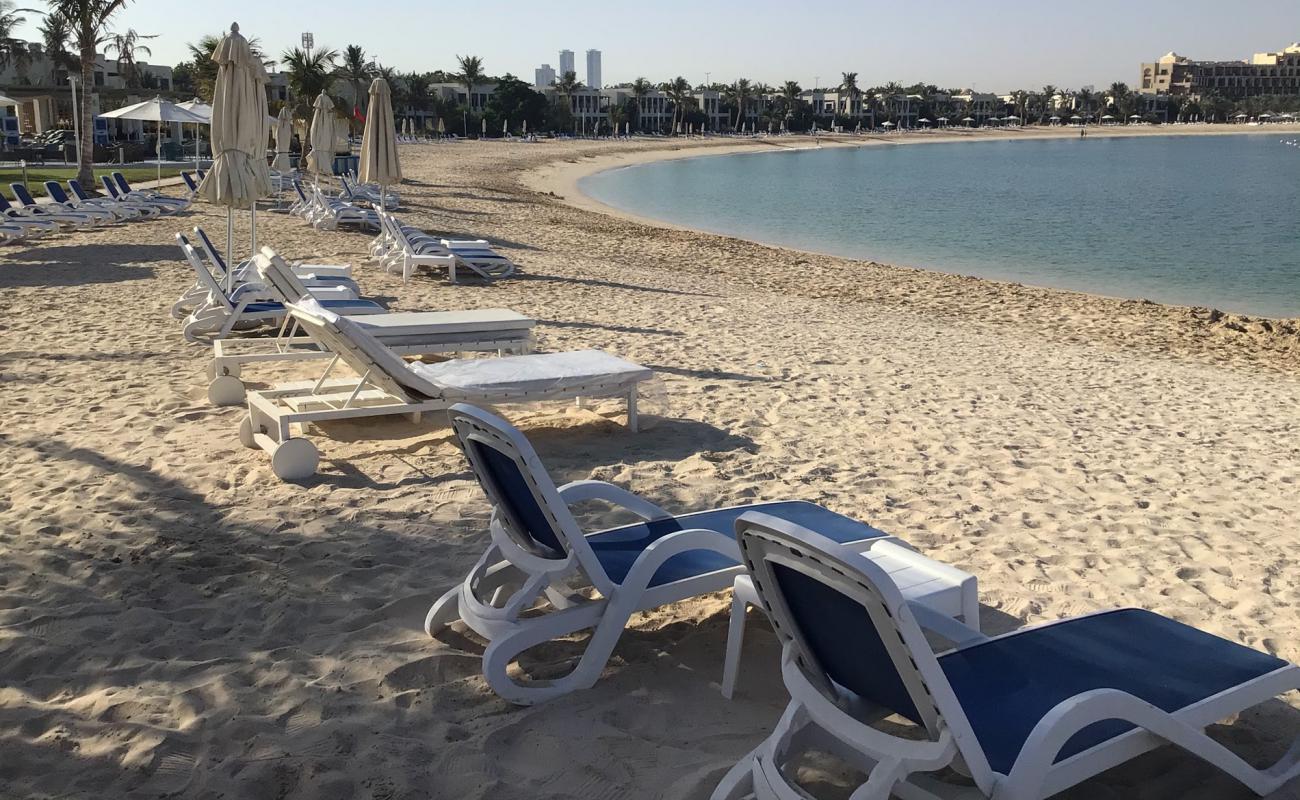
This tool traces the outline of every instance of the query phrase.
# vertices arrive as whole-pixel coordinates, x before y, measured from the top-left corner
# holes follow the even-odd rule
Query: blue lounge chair
[[[44,183],[47,194],[53,203],[75,212],[96,212],[108,214],[113,220],[122,221],[139,218],[140,212],[122,205],[110,202],[98,202],[75,200],[71,199],[58,182],[53,180],[49,180]]]
[[[5,214],[15,220],[27,220],[52,224],[63,229],[77,229],[90,227],[95,223],[90,217],[83,215],[75,215],[70,212],[62,212],[44,208],[35,202],[22,184],[11,184],[11,189],[23,205],[15,208],[6,197],[0,196],[0,209],[4,210]],[[21,200],[24,196],[33,202],[29,205]]]
[[[60,203],[52,197],[49,203],[39,204],[23,183],[11,183],[11,190],[18,201],[34,216],[49,216],[53,218],[66,218],[70,220],[80,220],[79,228],[115,222],[116,218],[113,214],[102,209],[75,209]]]
[[[122,193],[114,181],[108,174],[101,177],[101,182],[107,192],[108,196],[119,202],[127,203],[140,207],[148,207],[162,215],[170,215],[185,210],[186,206],[161,199],[148,198],[138,195]]]
[[[473,406],[457,403],[448,413],[470,464],[493,509],[490,531],[492,544],[462,584],[444,594],[432,607],[425,622],[431,637],[459,618],[489,642],[483,656],[484,675],[491,688],[511,703],[531,704],[594,685],[633,613],[713,592],[728,590],[743,569],[732,531],[737,517],[754,509],[817,529],[834,540],[866,550],[873,542],[898,541],[873,527],[807,502],[761,503],[676,516],[614,485],[597,481],[580,481],[556,488],[526,437],[504,420]],[[577,666],[569,675],[547,682],[519,683],[507,673],[507,666],[525,649],[589,628],[594,630]],[[604,501],[639,516],[642,522],[585,534],[571,514],[569,506],[591,500]],[[579,581],[596,590],[599,600],[571,593]],[[544,613],[523,614],[544,600],[550,602]]]
[[[69,189],[77,201],[81,203],[94,204],[121,211],[134,216],[130,218],[150,218],[159,216],[161,212],[159,208],[134,202],[126,202],[112,193],[107,194],[103,197],[92,197],[76,179],[68,179],[67,184]]]
[[[188,198],[177,198],[166,195],[156,190],[139,190],[133,189],[123,173],[113,171],[112,176],[122,196],[141,198],[151,202],[169,203],[182,209],[190,207],[193,198],[193,194]],[[186,181],[192,186],[192,181]]]
[[[255,285],[238,286],[229,295],[203,263],[197,252],[182,234],[177,234],[176,239],[186,260],[207,293],[205,299],[184,320],[183,331],[187,341],[198,341],[200,337],[223,338],[235,330],[281,325],[288,313],[283,304],[270,298],[265,289]],[[322,306],[338,314],[351,315],[384,313],[388,310],[374,301],[353,299],[324,299],[319,301]]]
[[[1144,610],[1124,609],[1069,619],[989,638],[970,631],[953,635],[932,625],[925,609],[904,599],[887,574],[869,560],[798,523],[765,514],[746,514],[737,521],[737,534],[744,559],[783,646],[782,674],[792,700],[772,735],[726,775],[713,795],[714,800],[748,797],[810,797],[792,784],[784,766],[799,754],[804,742],[818,742],[818,750],[840,754],[870,777],[852,795],[855,799],[975,797],[1028,800],[1047,797],[1168,742],[1213,764],[1262,796],[1300,775],[1300,740],[1273,768],[1257,770],[1203,733],[1207,726],[1300,686],[1300,667]],[[897,736],[869,724],[894,713],[916,724],[918,737]],[[977,792],[926,775],[947,767],[972,778]],[[923,627],[954,641],[955,649],[935,655],[922,632]]]

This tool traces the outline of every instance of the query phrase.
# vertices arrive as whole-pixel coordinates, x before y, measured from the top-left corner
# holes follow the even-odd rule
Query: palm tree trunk
[[[92,107],[90,94],[94,86],[95,48],[82,47],[80,51],[81,59],[81,85],[80,131],[81,139],[78,170],[78,180],[86,189],[94,190],[94,176],[93,172],[94,154],[94,141],[91,111]]]

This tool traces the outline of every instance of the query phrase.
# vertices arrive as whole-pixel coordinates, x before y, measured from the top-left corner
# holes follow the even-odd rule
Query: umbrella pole
[[[251,245],[250,258],[254,257],[258,252],[257,247],[256,207],[256,200],[255,197],[252,201],[250,212],[251,238]]]
[[[235,268],[233,245],[233,209],[227,206],[227,246],[226,250],[227,268],[227,294],[233,292],[233,279]]]
[[[156,145],[157,171],[157,176],[155,188],[161,191],[161,119],[158,123],[158,129]]]

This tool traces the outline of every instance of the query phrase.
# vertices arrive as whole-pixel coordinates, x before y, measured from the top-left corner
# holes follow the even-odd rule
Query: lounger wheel
[[[255,432],[253,426],[251,414],[245,414],[241,419],[239,430],[239,440],[244,447],[251,449],[259,449],[259,445],[254,437]]]
[[[219,373],[217,367],[217,361],[214,359],[207,364],[205,371],[207,378],[211,381],[216,379],[220,376],[229,376],[237,378],[242,375],[242,369],[240,365],[236,363],[227,364],[221,367]]]
[[[213,405],[222,406],[232,406],[242,404],[245,399],[245,386],[239,378],[231,375],[223,375],[217,377],[210,382],[208,389],[208,398]]]
[[[318,450],[310,441],[300,438],[293,438],[281,443],[271,451],[272,468],[275,475],[282,480],[288,481],[305,479],[314,474],[319,462]]]

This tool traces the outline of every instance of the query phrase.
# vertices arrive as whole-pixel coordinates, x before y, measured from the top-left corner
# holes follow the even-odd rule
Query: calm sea
[[[1281,136],[1253,135],[999,141],[808,150],[694,158],[612,170],[583,179],[581,190],[606,204],[638,214],[709,231],[819,252],[1032,284],[1268,316],[1300,316],[1300,148],[1283,143]]]

